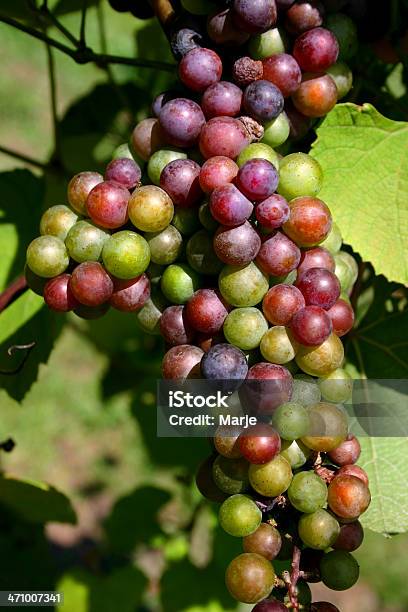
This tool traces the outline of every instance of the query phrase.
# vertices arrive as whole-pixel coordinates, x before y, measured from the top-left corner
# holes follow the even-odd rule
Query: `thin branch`
[[[83,48],[86,47],[86,19],[88,4],[88,0],[83,0],[83,4],[82,9],[81,16],[80,33],[79,46]]]
[[[42,17],[51,25],[57,28],[74,46],[78,46],[79,42],[76,38],[55,16],[49,9],[48,6],[44,5],[39,9],[37,9],[38,13]]]
[[[10,284],[0,295],[0,312],[2,311],[24,291],[28,288],[26,280],[23,274]]]
[[[299,605],[296,586],[298,581],[301,576],[300,567],[301,551],[298,546],[294,545],[293,549],[291,567],[291,572],[283,572],[283,578],[287,586],[290,603],[290,607],[294,610],[299,610],[300,606]]]
[[[32,350],[36,346],[36,342],[32,342],[22,345],[13,345],[8,348],[7,353],[10,357],[17,351],[26,351],[21,361],[18,366],[10,370],[0,370],[0,375],[15,375],[19,373],[23,368]]]
[[[7,147],[0,146],[0,152],[8,156],[12,157],[21,161],[28,164],[44,170],[50,166],[48,164],[35,159],[31,157],[13,150]]]
[[[59,126],[57,106],[57,102],[55,66],[53,52],[50,45],[46,44],[48,68],[50,95],[50,102],[53,126],[54,146],[54,153],[56,160],[60,160],[61,146],[60,148]]]

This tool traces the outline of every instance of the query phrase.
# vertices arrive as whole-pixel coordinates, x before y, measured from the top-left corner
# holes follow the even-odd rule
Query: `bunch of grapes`
[[[323,27],[324,11],[320,2],[287,2],[236,0],[210,15],[206,24],[209,38],[224,49],[246,43],[252,56],[237,58],[230,65],[233,81],[221,81],[225,56],[177,30],[173,45],[180,57],[179,73],[184,95],[169,91],[155,97],[151,118],[143,119],[134,129],[128,144],[120,145],[103,174],[89,170],[75,175],[68,185],[67,204],[50,207],[41,218],[40,234],[27,248],[26,278],[30,287],[42,296],[50,309],[89,318],[103,316],[109,308],[135,313],[135,320],[146,333],[161,334],[167,346],[161,369],[165,379],[202,378],[211,381],[269,381],[275,385],[274,401],[258,397],[259,423],[249,429],[222,427],[215,433],[212,455],[201,465],[197,478],[198,489],[210,500],[221,504],[218,519],[227,533],[243,539],[243,553],[229,564],[226,575],[227,588],[238,601],[256,604],[253,612],[277,612],[289,606],[311,608],[309,582],[320,580],[336,591],[351,587],[358,578],[358,566],[351,552],[360,546],[364,535],[358,519],[370,503],[367,474],[355,464],[361,451],[357,439],[348,434],[347,416],[341,405],[351,397],[351,380],[343,367],[344,353],[341,337],[349,332],[355,320],[349,297],[357,277],[357,263],[342,247],[342,237],[325,202],[318,198],[323,179],[321,165],[305,152],[282,156],[274,151],[312,117],[323,116],[335,103],[346,80],[337,60],[339,45],[331,30]],[[296,550],[300,555],[300,580],[277,578],[272,562],[291,560]],[[292,55],[287,54],[289,39],[276,24],[277,16],[292,36]],[[212,3],[183,0],[182,5],[191,11]],[[336,611],[329,603],[313,603],[312,611]]]

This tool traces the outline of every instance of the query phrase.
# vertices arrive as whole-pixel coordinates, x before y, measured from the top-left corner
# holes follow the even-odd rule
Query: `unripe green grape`
[[[289,442],[291,441],[282,440],[281,450],[281,454],[290,464],[292,469],[295,470],[300,468],[304,466],[308,460],[312,452],[310,448],[309,450],[300,440]]]
[[[349,552],[336,550],[337,551],[331,551],[323,556],[320,563],[320,570],[322,581],[327,587],[333,590],[338,591],[346,590],[352,587],[357,581],[359,577],[359,566],[355,558]]]
[[[243,603],[255,603],[263,599],[269,595],[273,588],[275,579],[275,573],[272,564],[266,559],[260,555],[253,553],[243,553],[231,561],[226,571],[226,585],[231,595],[237,600]]]
[[[232,495],[245,492],[248,488],[248,463],[244,458],[233,459],[229,459],[220,455],[215,461],[213,465],[213,478],[215,483],[221,491]]]
[[[147,333],[154,335],[160,335],[160,320],[163,310],[167,307],[167,303],[164,297],[160,291],[156,289],[152,292],[150,297],[140,310],[137,311],[136,316],[138,322],[142,330]]]
[[[165,297],[171,302],[175,304],[184,304],[190,299],[195,291],[199,288],[200,282],[199,277],[195,271],[191,269],[188,265],[179,263],[181,264],[172,264],[165,269],[161,279],[161,289]]]
[[[310,421],[309,414],[306,408],[300,404],[292,401],[282,404],[274,411],[272,421],[273,426],[279,434],[282,439],[293,441],[307,434],[310,428]]]
[[[284,143],[285,143],[289,136],[290,132],[290,124],[287,116],[285,112],[281,112],[276,119],[269,122],[264,125],[264,134],[262,138],[261,142],[266,144],[273,148],[278,147]]]
[[[76,222],[78,217],[71,209],[64,205],[57,205],[51,207],[45,211],[41,218],[40,225],[40,235],[52,235],[64,241],[69,231]]]
[[[291,336],[286,327],[282,326],[272,326],[263,336],[260,346],[260,350],[263,357],[268,361],[275,364],[286,364],[294,359],[299,346],[295,339]]]
[[[269,288],[268,277],[251,261],[247,266],[236,266],[228,265],[223,268],[219,277],[219,288],[222,295],[227,302],[233,306],[238,307],[250,307],[260,303],[267,292]]]
[[[113,152],[112,157],[112,159],[121,159],[126,158],[131,159],[137,161],[133,155],[129,147],[129,143],[123,143],[117,147],[116,148]],[[142,164],[143,166],[143,162],[142,160]]]
[[[170,223],[174,214],[174,207],[172,201],[166,192],[159,187],[152,185],[145,185],[134,190],[129,200],[128,211],[130,220],[135,227],[140,230],[146,232],[159,232],[166,228]]]
[[[92,222],[87,220],[80,220],[69,231],[65,241],[66,246],[70,257],[79,263],[90,261],[99,261],[101,257],[103,247],[110,236],[109,232],[97,226]]]
[[[219,225],[212,215],[210,211],[209,202],[205,201],[200,205],[199,212],[199,219],[203,227],[207,230],[211,232],[215,232]]]
[[[316,380],[313,377],[306,374],[296,374],[294,378],[291,400],[293,402],[299,403],[305,406],[311,405],[321,401],[321,393]]]
[[[341,287],[341,291],[350,295],[354,284],[356,282],[358,275],[358,265],[354,258],[348,253],[344,251],[340,251],[334,256],[336,265],[335,269],[335,273],[339,280]]]
[[[172,225],[184,236],[190,236],[200,228],[200,223],[198,215],[196,208],[177,208],[176,206],[174,216],[172,220]]]
[[[338,98],[339,100],[345,97],[350,91],[352,87],[353,83],[353,74],[350,68],[343,62],[337,62],[327,69],[327,74],[329,74],[335,82],[338,94]]]
[[[149,246],[151,255],[151,261],[156,264],[163,265],[168,265],[177,260],[182,251],[183,240],[181,234],[172,224],[167,227],[160,232],[146,233],[145,238]]]
[[[295,358],[300,369],[312,376],[322,376],[326,375],[335,369],[341,367],[344,359],[344,348],[342,342],[335,334],[331,334],[328,339],[319,346],[313,347],[300,346]]]
[[[291,504],[299,511],[303,513],[312,513],[325,505],[327,500],[327,487],[324,481],[316,474],[312,471],[301,472],[295,475],[288,490],[288,497]]]
[[[140,275],[146,270],[150,262],[150,252],[149,247],[145,239],[137,233],[128,230],[124,230],[111,235],[104,245],[102,252],[102,258],[106,269],[114,276],[121,279],[130,279]]]
[[[329,251],[332,255],[336,255],[340,251],[343,241],[340,229],[338,225],[334,221],[329,234],[324,241],[319,244],[319,246],[324,248]]]
[[[268,328],[268,323],[260,310],[256,308],[251,307],[249,308],[238,308],[231,311],[225,319],[223,329],[225,337],[229,343],[234,345],[245,351],[254,349],[258,347],[264,335]]]
[[[153,153],[148,161],[147,172],[150,179],[156,186],[160,186],[160,178],[162,171],[167,164],[177,159],[187,159],[187,154],[180,150],[173,148],[163,148]]]
[[[45,235],[32,240],[27,249],[27,264],[31,271],[41,277],[50,278],[57,276],[65,271],[69,264],[69,257],[64,242],[55,236]]]
[[[308,610],[310,605],[312,601],[312,595],[311,590],[308,584],[305,580],[299,580],[296,584],[295,591],[297,598],[298,602],[302,607],[304,609]],[[289,598],[287,594],[284,601],[288,601]]]
[[[284,197],[289,201],[295,198],[303,196],[315,196],[321,191],[323,180],[323,172],[319,162],[306,153],[293,153],[280,160],[280,172],[278,189],[278,193]]]
[[[186,249],[187,260],[190,266],[197,272],[202,275],[214,275],[219,274],[224,264],[218,259],[214,251],[213,244],[213,238],[211,234],[204,229],[202,229],[194,234],[188,241]]]
[[[348,423],[347,414],[338,406],[324,402],[320,402],[309,407],[308,409],[310,421],[310,427],[308,435],[302,437],[301,441],[310,449],[321,452],[329,452],[337,447],[347,438],[348,430]]]
[[[340,532],[340,527],[338,522],[330,513],[323,509],[319,509],[310,514],[303,514],[300,519],[298,525],[298,529],[299,535],[304,544],[308,547],[319,550],[324,550],[332,545],[336,540]]]
[[[282,284],[293,285],[295,282],[297,278],[297,270],[295,269],[290,272],[285,276],[276,277],[272,276],[270,277],[269,282],[269,283],[271,287],[278,284]]]
[[[264,59],[272,55],[283,53],[285,53],[287,42],[287,37],[285,32],[283,29],[273,28],[263,33],[252,37],[251,38],[249,44],[249,51],[252,58],[258,60]]]
[[[336,403],[344,403],[351,399],[353,386],[353,381],[350,375],[342,368],[337,368],[337,369],[318,380],[318,384],[323,398],[328,401]]]
[[[281,494],[287,490],[292,479],[292,471],[289,463],[282,455],[278,455],[271,461],[265,464],[258,465],[252,463],[249,468],[249,480],[252,487],[260,494],[266,497],[275,497]]]
[[[239,494],[231,496],[222,503],[219,512],[219,521],[222,528],[230,535],[237,537],[243,537],[248,536],[257,530],[262,520],[262,512],[251,498],[245,495]]]
[[[279,169],[279,157],[277,153],[268,145],[264,143],[252,143],[245,147],[238,157],[236,161],[239,167],[243,166],[246,162],[252,159],[264,159],[268,161],[274,165],[276,169]]]

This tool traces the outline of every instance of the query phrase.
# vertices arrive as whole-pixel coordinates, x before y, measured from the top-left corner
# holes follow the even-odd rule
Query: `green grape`
[[[144,236],[149,246],[151,255],[151,261],[156,264],[163,265],[169,265],[178,259],[182,251],[183,240],[181,234],[172,224],[159,232],[147,233]]]
[[[321,191],[323,180],[323,172],[319,162],[306,153],[293,153],[280,160],[280,172],[278,189],[278,193],[284,197],[289,201],[297,197],[304,196],[315,196]]]
[[[269,288],[267,276],[251,261],[247,266],[237,266],[227,265],[222,270],[219,277],[219,288],[222,295],[227,302],[233,306],[238,307],[250,307],[260,303],[267,292]]]
[[[292,471],[289,463],[282,455],[278,455],[272,460],[265,464],[251,464],[249,468],[249,480],[252,487],[260,494],[266,497],[275,497],[281,494],[287,490],[292,479]]]
[[[299,403],[305,406],[317,403],[321,400],[321,393],[316,380],[312,377],[306,374],[296,374],[294,378],[291,400],[293,402]]]
[[[291,504],[299,511],[303,513],[312,513],[325,505],[327,500],[327,487],[324,481],[316,474],[312,471],[301,472],[295,475],[288,490],[288,497]]]
[[[243,166],[246,162],[252,159],[256,159],[260,158],[268,161],[274,165],[276,169],[279,169],[279,157],[277,153],[268,145],[263,143],[252,143],[243,149],[237,159],[237,163],[239,167]]]
[[[207,230],[211,232],[215,232],[219,225],[212,215],[210,211],[209,202],[205,201],[200,205],[199,210],[199,219],[203,227]]]
[[[341,291],[350,295],[352,291],[353,286],[357,279],[358,275],[358,265],[354,258],[348,253],[344,251],[340,251],[334,256],[336,265],[335,269],[335,273],[339,280],[341,287]]]
[[[304,544],[308,547],[319,550],[324,550],[332,545],[336,540],[340,532],[340,527],[338,522],[330,513],[323,509],[319,509],[310,514],[303,514],[300,519],[298,525],[298,529],[299,535]]]
[[[251,498],[245,495],[237,494],[226,499],[222,504],[219,511],[219,521],[222,528],[229,534],[236,537],[242,537],[247,536],[255,532],[258,528],[262,519],[262,512]]]
[[[177,159],[187,159],[187,154],[182,151],[175,148],[163,148],[153,153],[148,161],[147,170],[148,175],[153,184],[159,186],[160,184],[160,178],[162,171],[167,164]]]
[[[117,147],[114,151],[112,155],[112,159],[121,159],[126,158],[138,161],[134,156],[133,156],[128,143],[123,143]],[[143,161],[142,164],[143,166]]]
[[[136,316],[138,322],[142,330],[147,333],[154,335],[160,335],[160,319],[163,311],[166,307],[167,303],[164,297],[158,289],[153,290],[150,297],[140,310],[137,311]]]
[[[193,235],[188,241],[186,249],[187,260],[189,264],[194,270],[202,275],[214,275],[219,274],[224,265],[217,257],[214,251],[213,244],[213,236],[204,228]]]
[[[340,251],[342,244],[342,237],[341,232],[338,225],[333,221],[331,229],[329,234],[324,241],[319,244],[319,246],[324,248],[329,251],[332,255],[336,255]]]
[[[238,601],[245,603],[255,603],[263,599],[269,595],[273,588],[275,579],[275,573],[272,564],[262,556],[254,553],[243,553],[231,561],[226,571],[226,585],[231,595]]]
[[[40,225],[40,235],[52,235],[64,241],[69,231],[76,222],[78,218],[78,215],[74,213],[71,209],[64,205],[56,205],[45,211],[41,218]]]
[[[320,569],[322,581],[327,587],[333,590],[338,591],[346,590],[352,587],[357,581],[359,577],[359,566],[355,558],[349,552],[337,550],[329,552],[322,557],[320,564]]]
[[[189,236],[193,234],[200,228],[200,223],[197,211],[195,208],[177,208],[176,206],[172,224],[183,236]]]
[[[314,376],[323,376],[342,366],[344,358],[344,348],[342,342],[336,335],[332,333],[327,340],[317,347],[307,347],[301,345],[295,357],[296,362],[300,369],[307,374]]]
[[[69,231],[65,241],[66,247],[71,258],[79,263],[90,261],[99,261],[101,257],[103,247],[110,235],[108,231],[100,228],[90,221],[82,220],[76,223]]]
[[[134,190],[129,200],[128,211],[130,220],[135,227],[140,230],[146,232],[158,232],[164,230],[170,223],[174,214],[174,207],[172,201],[165,191],[159,187],[152,185],[145,185]]]
[[[342,368],[337,368],[337,369],[318,380],[318,384],[323,398],[328,401],[336,403],[344,403],[351,399],[353,386],[353,381],[350,375]]]
[[[273,120],[264,124],[264,134],[262,138],[261,142],[266,144],[273,148],[278,147],[284,143],[288,139],[290,132],[290,124],[287,116],[285,112],[281,112],[276,119]]]
[[[264,358],[268,361],[275,364],[286,364],[294,359],[299,346],[295,339],[291,335],[287,328],[283,326],[273,326],[263,336],[260,346],[260,350]]]
[[[214,11],[217,7],[216,3],[212,2],[208,0],[181,0],[181,4],[184,9],[189,12],[195,15],[206,15]]]
[[[343,62],[337,62],[327,69],[327,74],[329,74],[335,82],[337,90],[339,100],[345,97],[350,91],[352,87],[353,83],[353,74],[350,68]]]
[[[213,465],[213,476],[215,484],[222,491],[231,495],[245,492],[248,488],[248,463],[244,458],[233,459],[229,459],[220,455],[215,461]]]
[[[322,402],[309,406],[310,429],[308,435],[301,438],[302,442],[310,449],[321,452],[330,452],[336,448],[347,438],[348,430],[348,423],[347,414],[339,407],[333,404]]]
[[[287,45],[287,37],[285,32],[283,29],[273,28],[263,33],[252,37],[251,38],[249,44],[249,51],[252,58],[258,60],[264,59],[272,55],[283,53],[285,53]]]
[[[282,404],[274,411],[272,421],[273,426],[279,434],[281,438],[291,441],[295,440],[307,434],[310,428],[310,421],[309,414],[306,408],[300,404],[292,401]]]
[[[140,275],[147,269],[150,261],[150,252],[149,247],[145,239],[137,233],[128,230],[124,230],[116,233],[109,237],[103,246],[102,255],[103,262],[107,270],[116,277],[122,279],[130,279]]]
[[[297,278],[297,270],[295,269],[289,273],[285,276],[275,277],[271,276],[270,279],[270,285],[271,287],[278,284],[282,284],[293,285],[295,282]]]
[[[178,264],[172,264],[167,267],[164,272],[161,279],[161,289],[165,297],[171,302],[175,304],[184,304],[191,298],[194,292],[198,289],[200,284],[198,274],[187,265],[182,263]]]
[[[247,308],[238,308],[231,311],[225,319],[223,329],[225,337],[229,343],[234,345],[245,351],[254,349],[258,347],[264,335],[268,328],[268,323],[260,310],[256,308],[251,307]]]
[[[311,449],[309,449],[299,440],[290,441],[282,440],[281,449],[281,454],[290,464],[292,469],[295,470],[300,468],[304,466],[308,460],[312,452]]]
[[[65,271],[69,264],[69,257],[64,242],[55,236],[45,235],[32,240],[27,249],[27,265],[33,273],[41,277],[50,278],[57,276]]]

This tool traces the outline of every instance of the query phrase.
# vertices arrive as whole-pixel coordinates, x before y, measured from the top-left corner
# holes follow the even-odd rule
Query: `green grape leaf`
[[[0,503],[15,511],[24,519],[29,522],[36,523],[45,523],[50,521],[57,522],[70,523],[74,524],[76,521],[76,514],[68,498],[62,493],[53,487],[45,483],[25,480],[19,480],[9,475],[3,474],[0,477]]]
[[[406,248],[408,237],[408,129],[408,123],[393,121],[384,117],[370,103],[359,106],[349,103],[337,105],[316,130],[318,137],[313,145],[311,153],[321,164],[325,178],[323,188],[319,196],[326,201],[341,229],[344,241],[360,254],[363,260],[372,262],[377,274],[382,274],[390,280],[408,284],[408,252]]]

